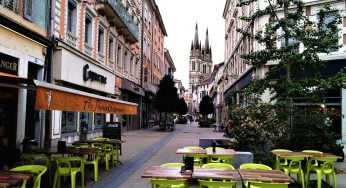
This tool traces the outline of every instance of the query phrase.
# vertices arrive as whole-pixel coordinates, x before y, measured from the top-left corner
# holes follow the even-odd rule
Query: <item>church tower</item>
[[[194,99],[194,95],[196,88],[200,83],[202,80],[209,77],[212,71],[212,54],[211,47],[209,43],[208,29],[206,29],[206,35],[204,45],[203,47],[199,39],[198,30],[198,26],[196,22],[195,31],[195,35],[193,40],[192,40],[190,52],[189,69],[189,86],[188,90],[190,102],[189,102],[191,106],[189,108],[190,113],[194,112],[191,112],[191,108],[195,108],[193,107]]]

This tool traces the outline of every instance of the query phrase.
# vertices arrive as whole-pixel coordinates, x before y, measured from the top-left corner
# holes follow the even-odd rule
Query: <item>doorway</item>
[[[17,125],[17,121],[18,93],[18,89],[14,88],[4,87],[0,87],[0,137],[1,141],[5,146],[14,147],[16,146],[16,137]]]

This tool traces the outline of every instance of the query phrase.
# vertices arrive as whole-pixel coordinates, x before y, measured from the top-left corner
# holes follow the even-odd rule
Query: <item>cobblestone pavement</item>
[[[149,179],[144,179],[140,177],[145,170],[151,166],[158,165],[169,162],[182,162],[182,156],[174,153],[177,149],[189,145],[199,145],[199,138],[205,138],[214,137],[219,138],[223,137],[223,133],[219,132],[213,132],[214,128],[202,128],[198,127],[197,123],[193,123],[189,124],[180,124],[176,125],[175,130],[170,132],[157,131],[157,126],[152,128],[127,132],[122,133],[122,140],[127,141],[122,144],[122,154],[120,157],[123,164],[113,168],[108,171],[104,171],[104,166],[100,165],[100,180],[97,182],[87,181],[87,187],[97,187],[104,188],[108,187],[121,188],[149,188],[151,187]],[[346,162],[339,163],[335,166],[340,169],[345,172],[337,175],[337,186],[340,188],[346,188]],[[197,183],[192,183],[189,187],[198,187]],[[92,177],[91,173],[86,176]]]

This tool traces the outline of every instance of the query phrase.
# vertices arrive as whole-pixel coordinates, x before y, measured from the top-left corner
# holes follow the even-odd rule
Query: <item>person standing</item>
[[[232,124],[233,124],[232,120],[229,119],[227,122],[226,126],[226,130],[225,130],[227,135],[229,135],[227,136],[231,138],[231,134]]]

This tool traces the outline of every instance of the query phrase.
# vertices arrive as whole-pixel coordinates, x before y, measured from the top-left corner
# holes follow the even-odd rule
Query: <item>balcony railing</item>
[[[133,43],[138,42],[139,36],[139,28],[128,13],[123,4],[117,0],[97,0],[96,3],[97,1],[96,7],[98,12],[102,15],[106,15],[110,24],[113,26],[115,26],[120,33],[125,36],[126,39],[130,41],[130,43]]]
[[[74,47],[78,46],[77,45],[77,38],[73,33],[69,32],[67,32],[65,38],[65,42],[71,46]]]
[[[18,13],[19,1],[20,0],[0,0],[0,6],[4,7],[16,13]]]
[[[84,43],[84,51],[88,56],[92,56],[93,51],[93,47],[88,44],[89,43]]]

